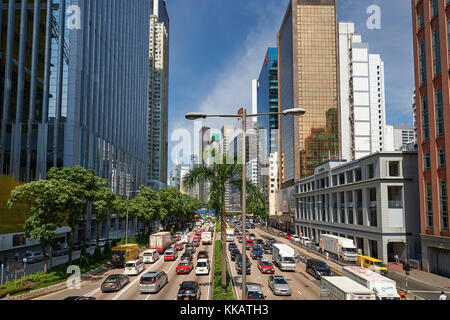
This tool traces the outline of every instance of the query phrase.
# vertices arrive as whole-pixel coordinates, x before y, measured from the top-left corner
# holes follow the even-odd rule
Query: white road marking
[[[100,288],[98,288],[89,293],[84,296],[89,297],[90,297],[94,295],[99,291],[102,289]]]
[[[302,296],[302,294],[298,289],[297,292],[300,293],[298,294]]]
[[[150,299],[150,295],[147,295],[146,299],[145,297],[145,301],[149,300]]]

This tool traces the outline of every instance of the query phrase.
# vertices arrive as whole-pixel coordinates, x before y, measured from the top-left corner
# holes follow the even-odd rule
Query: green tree
[[[237,163],[236,158],[234,162],[228,165],[226,157],[218,155],[220,156],[215,159],[223,159],[220,163],[215,160],[211,166],[200,166],[193,169],[187,173],[183,180],[184,186],[186,191],[196,186],[198,183],[207,181],[211,183],[210,196],[208,207],[215,209],[218,215],[220,213],[221,233],[221,253],[224,258],[226,255],[226,222],[225,199],[225,189],[227,181],[231,185],[238,187],[242,192],[242,181],[241,177],[242,169],[242,165]],[[226,260],[222,258],[221,284],[223,293],[226,293]],[[250,181],[246,180],[247,194],[256,194],[258,190]]]
[[[96,177],[94,170],[87,170],[80,166],[75,166],[72,168],[51,168],[46,175],[49,180],[56,180],[71,186],[75,194],[77,199],[82,200],[81,202],[68,203],[66,211],[70,213],[67,223],[71,226],[71,230],[69,244],[69,259],[68,263],[72,264],[73,241],[75,226],[77,222],[84,219],[84,215],[89,205],[93,203],[99,190],[107,185],[107,180]]]
[[[95,194],[95,198],[93,202],[92,209],[92,214],[95,215],[95,219],[97,226],[96,242],[98,246],[98,244],[100,233],[100,227],[102,223],[106,222],[108,218],[108,214],[116,209],[117,200],[117,196],[113,192],[111,188],[107,187],[100,187]]]
[[[141,221],[145,226],[148,233],[150,230],[151,223],[157,220],[159,216],[159,214],[162,204],[160,200],[158,192],[148,187],[140,187],[139,195],[133,199],[129,203],[129,211]]]
[[[45,180],[42,180],[18,186],[12,191],[7,204],[10,209],[19,203],[28,203],[31,215],[25,222],[24,229],[26,237],[30,239],[35,239],[39,241],[44,257],[44,274],[48,269],[48,263],[46,253],[46,247],[52,243],[58,227],[62,227],[65,223],[67,219],[67,213],[66,208],[81,202],[77,197],[71,185],[65,184],[59,181]]]

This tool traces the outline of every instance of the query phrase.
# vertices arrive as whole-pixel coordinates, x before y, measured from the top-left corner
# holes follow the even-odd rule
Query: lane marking
[[[98,288],[85,295],[86,297],[90,297],[95,294],[102,289],[100,288],[102,287]]]
[[[297,292],[300,293],[298,294],[302,296],[302,294],[298,289]]]

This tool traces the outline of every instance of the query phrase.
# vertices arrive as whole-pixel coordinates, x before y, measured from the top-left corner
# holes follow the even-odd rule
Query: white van
[[[145,251],[144,251],[142,256],[144,264],[145,263],[153,263],[159,260],[159,253],[157,249],[150,249]]]
[[[125,269],[124,274],[127,275],[137,275],[141,273],[145,268],[144,263],[143,261],[139,259],[140,260],[134,260],[128,261],[125,265]]]

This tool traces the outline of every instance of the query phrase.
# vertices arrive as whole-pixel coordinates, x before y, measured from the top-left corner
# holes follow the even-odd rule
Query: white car
[[[291,238],[291,240],[296,242],[300,242],[300,240],[301,240],[299,236],[295,235],[294,234]]]
[[[197,261],[196,270],[196,275],[209,275],[210,269],[210,267],[208,259],[200,259]]]
[[[125,265],[125,269],[124,274],[127,275],[137,275],[141,273],[145,269],[144,264],[144,262],[140,259],[138,260],[134,260],[128,261]]]

